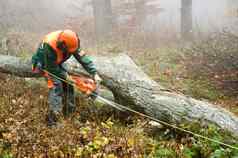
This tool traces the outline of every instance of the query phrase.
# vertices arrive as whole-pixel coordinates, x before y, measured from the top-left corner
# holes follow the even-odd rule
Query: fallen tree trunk
[[[238,117],[222,108],[203,101],[199,101],[187,96],[181,95],[168,91],[157,83],[149,78],[131,59],[131,58],[124,54],[117,55],[119,56],[105,57],[95,57],[94,61],[100,75],[104,81],[104,85],[111,90],[117,102],[142,112],[158,119],[171,123],[179,123],[200,121],[203,124],[212,123],[223,129],[227,130],[237,137],[238,135]],[[22,77],[38,77],[31,73],[31,65],[29,61],[20,59],[20,58],[8,56],[0,56],[0,72],[8,73]],[[81,72],[79,68],[81,66],[72,60],[68,62],[70,70]]]

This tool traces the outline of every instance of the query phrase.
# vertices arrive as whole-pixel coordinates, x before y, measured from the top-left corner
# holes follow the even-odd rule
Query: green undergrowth
[[[0,158],[13,158],[13,156],[11,152],[11,144],[10,144],[7,142],[5,142],[0,139]]]
[[[154,135],[154,139],[156,139],[158,144],[157,145],[154,152],[155,157],[161,157],[161,158],[165,157],[194,158],[230,158],[234,158],[238,156],[238,149],[234,149],[220,144],[216,141],[230,145],[236,148],[238,147],[238,142],[237,138],[231,136],[229,132],[218,129],[215,125],[205,125],[201,126],[200,122],[195,123],[181,124],[179,127],[189,131],[193,132],[196,136],[179,130],[174,129],[170,129],[164,130],[158,132],[158,130]],[[213,141],[201,138],[204,137],[214,140]],[[200,135],[200,138],[196,135]]]

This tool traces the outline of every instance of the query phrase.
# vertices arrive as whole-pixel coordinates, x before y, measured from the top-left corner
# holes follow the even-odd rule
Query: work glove
[[[41,63],[39,62],[35,63],[32,65],[32,71],[35,73],[39,73],[43,71],[43,67]]]
[[[74,83],[74,81],[72,77],[67,73],[66,76],[66,81],[72,83]]]
[[[98,88],[100,84],[102,81],[101,77],[96,73],[93,77],[94,81],[96,82],[97,88],[96,90],[92,92],[89,96],[93,101],[96,100],[96,99],[98,95]]]
[[[96,100],[96,99],[98,95],[98,91],[96,90],[92,92],[89,96],[93,101]]]
[[[101,77],[96,73],[93,78],[94,78],[94,82],[95,81],[97,85],[101,85],[100,84],[102,81]]]

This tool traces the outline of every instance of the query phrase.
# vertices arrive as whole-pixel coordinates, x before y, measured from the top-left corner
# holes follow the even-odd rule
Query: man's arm
[[[98,73],[97,72],[96,68],[92,60],[83,50],[79,49],[78,50],[75,54],[74,52],[74,55],[75,59],[80,63],[87,72],[93,76],[94,76]]]
[[[100,84],[102,80],[98,74],[95,66],[93,62],[89,56],[87,55],[86,54],[83,50],[79,49],[78,50],[74,55],[74,56],[78,62],[82,65],[87,72],[92,75],[97,84]]]

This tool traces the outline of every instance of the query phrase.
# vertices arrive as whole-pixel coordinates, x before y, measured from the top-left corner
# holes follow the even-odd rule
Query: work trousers
[[[55,113],[62,113],[66,116],[67,116],[71,113],[74,112],[75,108],[75,103],[74,88],[73,86],[58,79],[52,77],[51,79],[53,83],[53,86],[50,88],[49,89],[48,104],[49,102],[49,111]],[[46,79],[49,80],[49,78]]]

